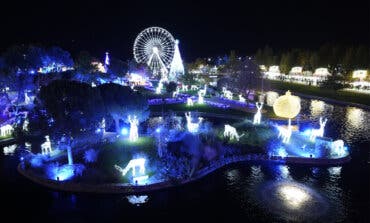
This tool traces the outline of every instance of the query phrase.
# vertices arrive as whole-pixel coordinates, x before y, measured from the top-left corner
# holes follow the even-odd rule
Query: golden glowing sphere
[[[277,116],[290,119],[296,117],[299,113],[301,108],[300,103],[300,98],[296,96],[292,96],[290,91],[286,91],[285,95],[279,97],[275,102],[273,106],[274,111]]]

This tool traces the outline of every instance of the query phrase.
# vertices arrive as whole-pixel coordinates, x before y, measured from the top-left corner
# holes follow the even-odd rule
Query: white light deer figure
[[[156,89],[156,94],[160,94],[163,87],[163,84],[161,79]]]
[[[28,96],[27,92],[24,93],[25,99],[25,104],[29,104],[31,101],[30,97]]]
[[[194,133],[198,132],[199,127],[203,119],[202,117],[198,117],[198,121],[195,123],[192,122],[191,113],[192,112],[186,112],[185,115],[187,122],[187,128],[189,132]]]
[[[192,99],[190,98],[191,97],[187,98],[187,105],[189,106],[193,106],[193,104],[194,104]]]
[[[246,100],[240,93],[239,95],[239,102],[245,103],[246,101]]]
[[[179,95],[180,88],[178,87],[177,87],[175,92],[174,90],[172,97],[177,97],[178,93]]]
[[[188,90],[188,85],[182,85],[182,91],[188,91],[189,89]]]
[[[45,142],[41,144],[41,150],[42,154],[48,154],[52,152],[51,144],[50,140],[49,135],[46,135],[45,137],[46,141]]]
[[[120,166],[116,165],[115,166],[116,169],[122,173],[122,176],[125,176],[130,169],[132,169],[132,176],[136,177],[136,167],[139,167],[139,171],[141,175],[145,174],[145,167],[146,159],[142,158],[137,158],[139,159],[134,159],[130,160],[126,167],[123,170]]]
[[[225,127],[224,131],[224,137],[229,137],[230,140],[236,139],[238,142],[240,138],[241,137],[245,134],[243,134],[239,136],[239,135],[236,130],[235,127],[234,127],[230,125],[227,124],[223,126]]]
[[[194,85],[191,85],[191,90],[198,90],[199,89],[198,86]]]
[[[260,124],[261,120],[261,112],[263,105],[263,103],[256,102],[256,106],[257,110],[256,114],[254,115],[253,124]]]
[[[318,129],[312,129],[310,137],[311,142],[312,141],[314,141],[316,137],[323,137],[324,133],[324,128],[326,124],[327,120],[325,117],[324,121],[321,116],[320,119],[320,128]]]
[[[291,135],[292,135],[292,128],[290,124],[289,124],[287,128],[284,128],[286,127],[276,125],[277,130],[278,128],[279,133],[278,138],[282,138],[283,143],[289,143]]]
[[[138,126],[139,122],[136,115],[132,116],[134,117],[132,119],[130,114],[128,117],[129,124],[130,122],[130,127],[129,140],[132,141],[136,141],[138,138]]]

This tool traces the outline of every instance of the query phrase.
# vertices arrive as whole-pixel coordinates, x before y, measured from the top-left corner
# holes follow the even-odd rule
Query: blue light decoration
[[[121,135],[125,135],[124,136],[128,134],[129,132],[127,128],[125,127],[121,129]]]
[[[156,133],[160,133],[161,131],[160,127],[159,129],[158,127],[156,130]]]
[[[277,150],[277,155],[283,157],[283,158],[287,156],[288,155],[284,147],[280,146]]]
[[[75,175],[76,176],[82,175],[82,173],[85,169],[85,166],[81,164],[70,165],[68,164],[60,166],[57,165],[59,164],[51,164],[46,167],[46,173],[48,178],[52,180],[59,181],[64,181],[72,179]]]

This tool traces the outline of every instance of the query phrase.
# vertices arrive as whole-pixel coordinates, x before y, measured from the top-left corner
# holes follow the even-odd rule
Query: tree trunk
[[[120,133],[119,118],[114,118],[116,132],[117,134],[121,134]]]
[[[73,165],[73,159],[71,146],[69,145],[67,148],[68,159],[68,163],[69,165]]]

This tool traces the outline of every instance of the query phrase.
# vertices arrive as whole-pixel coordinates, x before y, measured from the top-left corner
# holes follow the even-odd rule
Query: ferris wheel
[[[133,50],[135,60],[139,63],[146,63],[152,71],[154,75],[161,75],[161,77],[166,79],[168,72],[168,68],[172,61],[174,55],[175,45],[175,40],[173,36],[166,30],[162,28],[158,27],[149,27],[139,33],[135,40]]]

